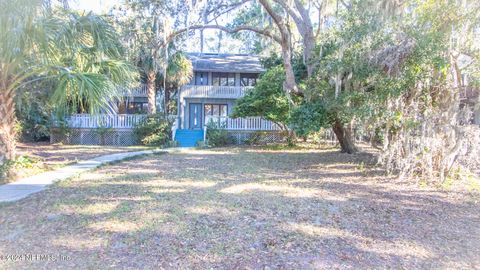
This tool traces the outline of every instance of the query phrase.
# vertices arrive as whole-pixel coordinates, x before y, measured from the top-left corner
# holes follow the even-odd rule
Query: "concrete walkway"
[[[66,179],[86,171],[93,169],[110,162],[118,161],[132,157],[149,154],[166,152],[165,153],[172,151],[172,149],[159,149],[157,150],[147,150],[143,151],[119,153],[101,156],[87,161],[82,161],[72,165],[66,166],[56,170],[39,174],[0,186],[0,202],[10,202],[22,199],[34,193],[39,192],[45,189],[50,185],[58,181]]]

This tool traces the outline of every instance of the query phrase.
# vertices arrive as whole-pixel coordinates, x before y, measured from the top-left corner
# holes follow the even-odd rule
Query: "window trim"
[[[203,120],[205,124],[208,124],[207,120],[207,116],[214,116],[218,118],[219,119],[219,123],[217,124],[220,124],[221,118],[224,117],[228,117],[228,104],[222,103],[204,103],[203,106]],[[219,112],[218,115],[214,115],[213,112],[213,106],[219,106],[218,111]],[[224,115],[222,115],[222,113],[221,106],[225,106],[225,110],[226,114]],[[207,114],[206,109],[207,106],[212,106],[210,110],[210,114]]]
[[[259,74],[257,73],[240,73],[240,86],[244,87],[255,86],[258,80]],[[247,85],[243,85],[243,80],[246,79],[247,79]],[[254,83],[252,84],[249,82],[253,81]]]
[[[203,71],[195,71],[194,76],[194,85],[209,85],[209,72]],[[203,77],[201,78],[206,80],[206,84],[199,84],[197,80],[197,74],[202,76]]]
[[[235,73],[227,72],[212,72],[212,86],[236,86],[236,75]],[[221,79],[226,79],[227,85],[222,85],[221,81],[223,80]],[[219,85],[215,84],[215,79],[220,79],[218,80],[218,84]],[[233,85],[230,84],[230,79],[233,79]]]

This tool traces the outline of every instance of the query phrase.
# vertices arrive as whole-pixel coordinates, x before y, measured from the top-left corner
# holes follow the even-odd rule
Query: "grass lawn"
[[[0,205],[0,254],[44,254],[65,256],[69,259],[53,261],[0,261],[0,268],[15,269],[52,268],[97,269],[113,268],[132,269],[208,269],[212,268],[229,269],[413,269],[417,268],[438,269],[477,269],[480,264],[480,204],[476,193],[444,191],[386,177],[371,163],[358,160],[373,160],[369,154],[346,155],[330,148],[285,150],[281,148],[231,148],[212,150],[192,150],[171,154],[149,156],[113,164],[56,185],[19,202]]]

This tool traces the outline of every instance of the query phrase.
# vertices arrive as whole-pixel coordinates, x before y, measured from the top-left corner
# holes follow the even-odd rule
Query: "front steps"
[[[204,137],[203,130],[195,130],[181,129],[177,129],[175,135],[175,141],[177,141],[179,147],[193,147],[197,146],[197,142],[199,141],[203,141]]]

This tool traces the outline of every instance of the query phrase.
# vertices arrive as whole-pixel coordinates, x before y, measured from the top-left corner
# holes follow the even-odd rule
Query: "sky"
[[[81,10],[88,11],[86,12],[92,11],[98,14],[102,14],[107,13],[113,6],[122,4],[122,0],[70,0],[69,5],[72,9]],[[218,36],[218,30],[208,29],[204,31],[205,37],[205,41],[204,52],[217,53]],[[241,49],[242,45],[240,41],[229,38],[224,35],[220,52],[225,53],[242,53]],[[196,31],[195,37],[191,38],[185,45],[185,50],[191,52],[200,52],[199,37],[199,31]]]
[[[113,6],[118,4],[122,1],[116,0],[69,0],[69,4],[71,8],[79,10],[92,11],[100,14],[108,12]]]

